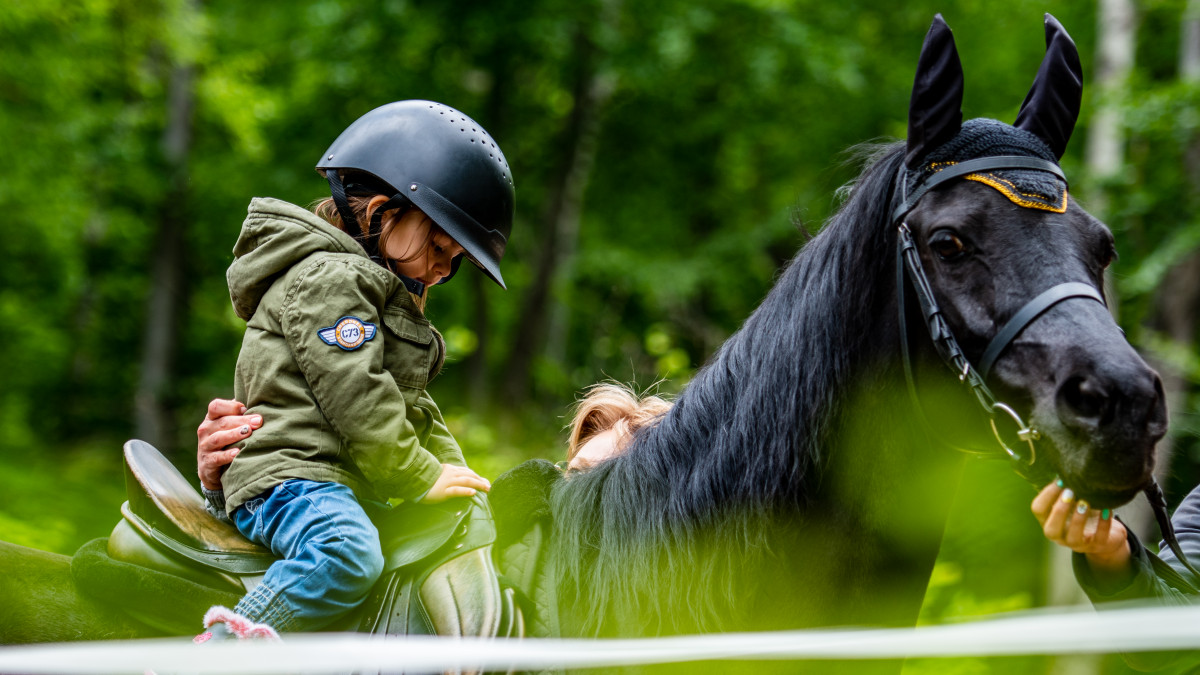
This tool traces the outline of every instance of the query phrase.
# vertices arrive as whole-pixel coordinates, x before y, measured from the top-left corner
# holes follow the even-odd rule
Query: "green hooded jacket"
[[[362,499],[419,498],[436,482],[443,462],[465,466],[462,454],[425,387],[443,361],[444,344],[395,274],[369,259],[355,239],[305,209],[280,200],[257,198],[251,202],[226,276],[234,309],[247,326],[235,373],[235,397],[264,419],[222,477],[228,512],[283,481],[294,478],[346,484]]]

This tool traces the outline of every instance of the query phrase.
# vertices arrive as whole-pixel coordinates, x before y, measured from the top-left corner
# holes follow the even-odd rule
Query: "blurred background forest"
[[[327,193],[312,165],[343,127],[368,110],[393,99],[430,98],[459,108],[483,124],[504,149],[517,185],[517,220],[505,260],[506,293],[470,269],[432,292],[428,314],[446,337],[451,362],[431,388],[474,467],[491,478],[529,457],[560,458],[567,408],[580,388],[606,378],[676,392],[755,307],[784,263],[836,207],[835,190],[858,172],[843,151],[860,142],[903,137],[915,59],[933,13],[942,12],[955,32],[966,73],[965,114],[1012,121],[1043,56],[1042,11],[1053,11],[1079,44],[1085,72],[1084,113],[1064,161],[1075,198],[1113,227],[1121,254],[1110,279],[1122,327],[1165,376],[1173,420],[1162,466],[1172,504],[1200,480],[1196,337],[1200,295],[1200,1],[1176,0],[979,3],[975,1],[631,0],[294,0],[286,3],[221,0],[20,0],[0,4],[0,146],[9,154],[0,190],[0,379],[0,539],[64,553],[112,529],[123,493],[119,447],[129,437],[149,439],[192,476],[196,429],[210,398],[231,396],[233,367],[243,328],[230,308],[223,274],[249,198],[273,196],[306,205]],[[1079,600],[1055,568],[1027,506],[1034,492],[1002,465],[972,465],[926,604],[926,622]],[[957,670],[972,673],[985,666],[964,659]]]

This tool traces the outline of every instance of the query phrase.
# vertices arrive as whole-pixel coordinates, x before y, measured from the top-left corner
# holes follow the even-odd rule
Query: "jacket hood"
[[[363,248],[349,235],[307,210],[290,203],[270,198],[254,198],[248,208],[248,213],[233,251],[235,257],[226,274],[231,299],[236,313],[242,320],[249,320],[254,314],[263,297],[275,280],[297,263],[315,252],[349,253],[367,257]]]

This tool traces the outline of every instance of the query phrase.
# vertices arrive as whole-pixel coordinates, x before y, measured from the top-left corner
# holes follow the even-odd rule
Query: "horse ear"
[[[909,169],[915,169],[926,155],[955,136],[962,126],[963,71],[951,30],[940,14],[936,14],[925,38],[918,64],[910,103],[907,148],[904,162]]]
[[[1046,54],[1033,84],[1021,107],[1014,126],[1032,133],[1044,140],[1059,159],[1063,155],[1079,115],[1082,96],[1082,72],[1079,55],[1075,44],[1057,19],[1049,14],[1045,14]]]

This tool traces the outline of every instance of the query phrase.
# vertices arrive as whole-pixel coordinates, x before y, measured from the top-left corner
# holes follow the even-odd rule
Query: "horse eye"
[[[947,261],[959,258],[966,254],[966,245],[959,237],[951,232],[942,230],[935,233],[931,238],[929,244],[932,251],[942,259]]]

